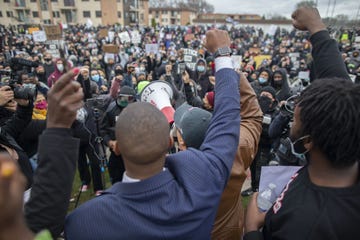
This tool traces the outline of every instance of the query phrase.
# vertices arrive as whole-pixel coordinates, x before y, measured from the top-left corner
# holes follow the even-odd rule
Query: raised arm
[[[294,27],[300,30],[309,31],[311,35],[310,40],[313,46],[312,53],[316,79],[330,77],[337,77],[346,79],[351,80],[347,73],[346,68],[339,51],[337,42],[333,39],[331,39],[325,25],[322,21],[318,11],[316,8],[303,7],[298,9],[292,14],[293,22]]]
[[[48,95],[48,107],[47,128],[40,138],[39,145],[39,164],[34,177],[34,181],[29,202],[25,205],[25,214],[27,225],[35,233],[47,228],[52,234],[54,238],[58,237],[62,230],[67,210],[78,157],[79,140],[72,137],[70,128],[76,117],[77,110],[83,106],[83,91],[79,83],[72,81],[73,77],[80,71],[74,70],[65,74],[53,86]]]
[[[217,165],[218,169],[224,178],[227,179],[230,173],[239,140],[240,124],[240,105],[239,82],[239,76],[232,68],[231,58],[228,56],[220,56],[215,59],[216,72],[215,76],[216,80],[215,91],[216,92],[215,99],[213,116],[208,129],[204,142],[200,148],[211,162]],[[221,48],[228,47],[230,46],[230,38],[226,32],[218,30],[214,30],[207,33],[206,47],[210,52],[214,52]]]

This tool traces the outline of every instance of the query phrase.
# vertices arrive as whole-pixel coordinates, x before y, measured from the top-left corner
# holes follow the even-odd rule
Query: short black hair
[[[327,78],[325,79],[319,79],[315,81],[307,88],[303,91],[298,100],[300,111],[301,130],[302,135],[310,135],[312,139],[314,146],[318,148],[327,158],[333,167],[344,168],[351,166],[360,159],[360,149],[359,145],[360,141],[360,85],[355,84],[349,80],[337,78]]]
[[[116,128],[116,139],[122,156],[133,163],[143,165],[156,161],[165,156],[169,147],[170,135],[170,130],[168,122],[163,113],[150,103],[139,102],[137,103],[132,103],[125,108],[118,117]]]

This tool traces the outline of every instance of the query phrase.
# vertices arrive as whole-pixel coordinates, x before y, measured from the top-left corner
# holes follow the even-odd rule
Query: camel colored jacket
[[[254,91],[245,77],[240,77],[240,99],[241,110],[240,114],[241,118],[240,131],[240,138],[237,153],[233,165],[228,183],[222,195],[212,233],[212,239],[241,239],[243,231],[244,217],[244,210],[242,206],[241,189],[246,177],[246,169],[249,167],[255,156],[257,151],[262,129],[262,117],[263,115],[258,103],[256,95]]]

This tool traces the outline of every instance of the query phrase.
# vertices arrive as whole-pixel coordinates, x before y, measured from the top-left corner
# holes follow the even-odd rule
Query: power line
[[[326,17],[328,17],[328,16],[330,5],[331,0],[328,0],[328,4],[326,13]]]
[[[336,4],[336,0],[334,0],[334,2],[331,16],[333,18],[334,13]]]

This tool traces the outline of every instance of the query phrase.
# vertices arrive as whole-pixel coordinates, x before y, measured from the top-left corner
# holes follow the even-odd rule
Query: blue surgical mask
[[[92,78],[93,81],[98,82],[100,80],[100,76],[97,74],[98,75],[93,75]]]
[[[267,82],[268,80],[262,77],[258,77],[260,78],[258,80],[260,84],[268,83]]]
[[[305,139],[311,137],[308,135],[301,137],[294,141],[291,141],[291,151],[293,155],[301,159],[306,159],[305,155],[309,150],[304,148],[304,146],[302,145],[299,147],[295,145],[297,144],[301,144],[300,142],[304,140]],[[303,149],[298,149],[301,148]],[[300,151],[302,152],[299,152]]]
[[[204,72],[205,70],[205,66],[197,66],[198,73],[199,72]]]

